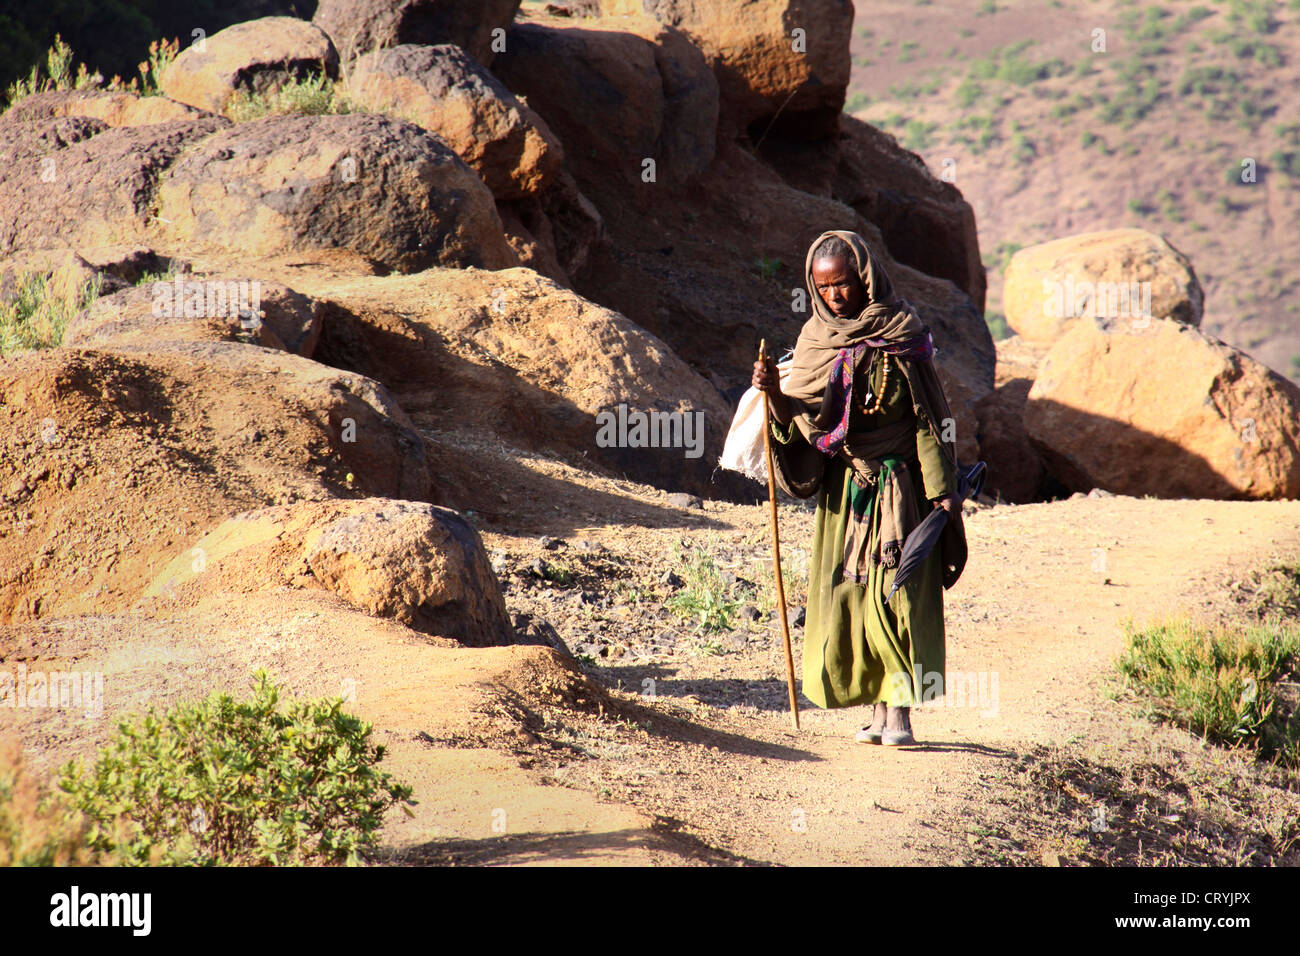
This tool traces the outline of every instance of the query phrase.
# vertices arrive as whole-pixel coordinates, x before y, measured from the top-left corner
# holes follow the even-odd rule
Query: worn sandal
[[[882,731],[873,730],[870,726],[865,726],[858,731],[856,735],[855,740],[860,743],[880,744],[882,741]]]

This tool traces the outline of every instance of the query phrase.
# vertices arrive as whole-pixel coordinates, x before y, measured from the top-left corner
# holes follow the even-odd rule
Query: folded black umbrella
[[[907,583],[911,576],[922,564],[940,539],[948,521],[948,510],[937,506],[908,536],[903,547],[890,592],[885,600],[887,604],[898,589]],[[957,494],[962,501],[979,494],[984,482],[986,462],[980,461],[966,468],[959,467],[957,471],[958,481]]]

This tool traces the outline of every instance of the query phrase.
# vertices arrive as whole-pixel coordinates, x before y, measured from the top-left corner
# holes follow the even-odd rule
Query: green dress
[[[945,655],[941,556],[937,547],[888,605],[883,601],[892,584],[895,569],[879,565],[871,567],[864,586],[845,579],[842,564],[851,508],[869,513],[872,544],[879,531],[879,482],[864,491],[849,480],[850,468],[841,456],[829,460],[817,498],[815,528],[810,556],[803,659],[803,694],[821,708],[835,708],[883,701],[893,706],[911,706],[942,692]],[[882,471],[906,465],[913,479],[923,515],[933,506],[928,502],[956,491],[955,473],[926,422],[915,414],[907,378],[893,369],[880,409],[867,415],[855,399],[849,431],[865,430],[909,419],[916,421],[914,454],[882,457]],[[854,396],[865,395],[866,376],[871,375],[871,396],[878,393],[882,375],[879,360],[868,371],[864,362],[854,383]],[[773,436],[784,444],[807,441],[796,426],[772,423]]]

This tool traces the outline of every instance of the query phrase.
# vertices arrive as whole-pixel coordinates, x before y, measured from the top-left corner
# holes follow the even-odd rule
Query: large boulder
[[[66,116],[79,116],[100,120],[109,127],[142,126],[197,118],[203,115],[203,111],[165,96],[142,96],[126,91],[86,90],[60,90],[39,93],[23,98],[4,114],[6,121],[36,121]]]
[[[182,157],[158,189],[159,213],[173,241],[207,243],[245,253],[270,254],[305,248],[348,248],[387,269],[410,273],[437,264],[498,269],[516,264],[490,193],[477,174],[442,142],[414,124],[375,114],[278,116],[240,124],[209,138]]]
[[[78,614],[121,609],[178,548],[221,519],[254,508],[295,501],[371,495],[408,499],[428,499],[431,480],[423,442],[386,390],[376,382],[284,353],[247,345],[212,342],[88,349],[70,348],[22,354],[0,362],[0,499],[9,518],[0,536],[0,623],[59,613]]]
[[[451,43],[463,48],[484,66],[490,66],[496,53],[496,40],[511,23],[520,5],[520,0],[320,0],[312,21],[330,35],[347,60],[380,48],[407,44],[432,45]]]
[[[422,502],[369,498],[358,501],[304,502],[255,510],[234,516],[184,548],[148,585],[146,597],[167,597],[183,608],[210,595],[263,592],[286,588],[324,588],[371,615],[393,619],[407,626],[475,647],[510,643],[514,636],[500,587],[476,530],[456,511]]]
[[[222,341],[256,344],[310,358],[321,333],[322,304],[280,284],[241,276],[201,276],[182,274],[172,279],[163,279],[128,288],[100,297],[69,321],[62,344],[78,346],[132,344],[152,347],[183,342]]]
[[[155,211],[154,204],[160,179],[185,149],[231,124],[216,116],[144,126],[111,128],[101,120],[72,116],[33,121],[9,120],[7,114],[0,118],[0,257],[7,257],[17,249],[45,247],[57,242],[67,245],[103,245],[137,241],[151,233]]]
[[[522,95],[569,147],[565,154],[585,190],[606,185],[614,192],[647,182],[647,160],[654,160],[654,182],[684,182],[698,175],[713,159],[718,112],[718,90],[701,53],[680,34],[645,16],[576,21],[552,17],[518,22],[510,30],[505,51],[498,57],[493,69],[513,92]]]
[[[1032,442],[1042,451],[1049,471],[1071,490],[1099,488],[1122,494],[1231,499],[1300,497],[1300,388],[1239,351],[1189,325],[1166,319],[1151,319],[1146,327],[1135,329],[1131,321],[1084,318],[1060,338],[1044,358],[1024,409],[1024,426]]]
[[[1024,340],[1052,344],[1083,316],[1126,320],[1140,328],[1150,318],[1167,319],[1194,326],[1199,325],[1203,311],[1204,295],[1189,259],[1160,236],[1141,229],[1126,228],[1093,232],[1054,240],[1016,251],[1005,271],[1003,298],[1007,322]]]
[[[596,464],[670,490],[710,494],[742,487],[712,474],[730,423],[731,411],[715,388],[686,365],[663,342],[616,313],[593,303],[530,270],[431,269],[413,276],[322,280],[301,288],[329,304],[317,358],[385,381],[421,427],[493,436],[518,447]],[[645,424],[635,433],[635,417],[651,412],[670,413],[674,419],[660,419],[674,429],[662,447],[650,447],[651,435]],[[607,415],[613,417],[614,433],[601,433]]]
[[[255,94],[272,92],[291,81],[318,74],[333,78],[338,76],[339,58],[336,49],[324,31],[310,22],[292,17],[274,16],[235,24],[182,50],[163,73],[160,83],[163,92],[173,100],[212,112],[221,112],[238,91]]]
[[[369,109],[408,119],[435,134],[477,171],[497,199],[506,200],[536,194],[554,179],[563,161],[562,147],[543,119],[506,89],[496,78],[460,48],[450,44],[419,46],[409,44],[364,55],[351,67],[348,77],[349,97]]]
[[[853,0],[600,0],[606,14],[649,13],[662,22],[681,29],[704,51],[717,77],[727,117],[738,128],[750,127],[758,136],[769,127],[785,134],[817,138],[836,130],[851,73],[850,41],[854,17]]]

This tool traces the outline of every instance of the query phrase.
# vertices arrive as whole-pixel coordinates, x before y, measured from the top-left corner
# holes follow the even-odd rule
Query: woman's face
[[[829,259],[816,259],[812,264],[812,275],[814,286],[831,312],[838,317],[852,317],[862,310],[866,293],[854,267],[842,257]]]

